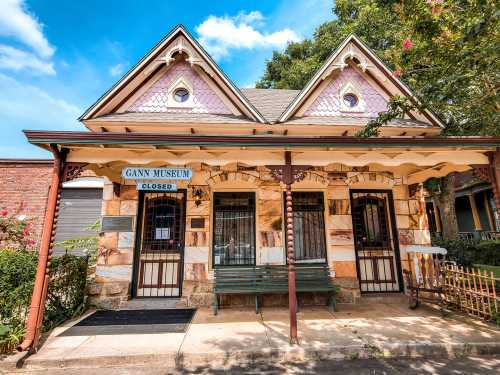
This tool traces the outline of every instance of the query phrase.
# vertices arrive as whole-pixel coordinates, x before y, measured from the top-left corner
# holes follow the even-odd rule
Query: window
[[[358,104],[359,101],[357,96],[351,93],[348,93],[343,96],[343,100],[345,107],[351,108],[355,108]]]
[[[174,100],[179,103],[184,103],[188,100],[190,95],[188,90],[184,88],[179,88],[174,91]]]
[[[214,243],[213,254],[214,266],[229,265],[255,265],[255,194],[247,192],[229,193],[220,193],[214,193]]]
[[[292,200],[294,236],[294,250],[296,262],[308,263],[321,262],[326,262],[326,254],[324,216],[324,206],[323,193],[319,192],[292,192]],[[285,210],[285,218],[286,216],[286,208]]]

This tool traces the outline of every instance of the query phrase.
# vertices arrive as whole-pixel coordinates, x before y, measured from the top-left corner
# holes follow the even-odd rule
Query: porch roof
[[[456,148],[495,149],[500,146],[500,137],[490,136],[466,136],[449,137],[439,136],[433,137],[411,136],[373,137],[368,138],[351,136],[311,136],[307,137],[272,135],[252,135],[244,136],[222,135],[176,135],[156,133],[83,132],[61,131],[46,131],[24,130],[25,135],[30,143],[46,148],[51,144],[66,145],[124,145],[180,146],[235,147],[312,148],[324,147],[333,148],[358,148],[362,149],[371,148]]]

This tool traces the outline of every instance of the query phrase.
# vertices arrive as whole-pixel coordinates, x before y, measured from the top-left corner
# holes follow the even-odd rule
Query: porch
[[[43,344],[36,355],[29,357],[25,363],[27,369],[45,368],[98,367],[114,366],[131,362],[137,365],[146,363],[188,369],[220,366],[227,368],[261,360],[274,363],[291,362],[307,363],[312,360],[402,357],[430,357],[453,358],[468,355],[500,354],[500,332],[492,325],[451,313],[443,317],[439,311],[426,306],[412,311],[408,309],[406,303],[374,303],[365,301],[357,305],[340,305],[339,311],[333,314],[323,307],[305,307],[298,314],[299,346],[290,345],[288,333],[288,310],[284,308],[264,308],[258,316],[253,309],[223,309],[217,317],[207,308],[198,309],[186,333],[165,333],[100,335],[90,329],[88,334],[71,335],[71,327],[77,322],[70,322],[54,330]]]
[[[96,283],[89,288],[90,302],[102,308],[118,309],[131,298],[154,297],[181,297],[184,306],[193,307],[213,305],[214,268],[227,266],[286,265],[297,263],[320,263],[329,267],[334,283],[340,287],[338,302],[357,302],[363,293],[401,293],[404,289],[402,270],[408,267],[407,246],[431,244],[422,183],[430,177],[446,176],[449,172],[470,170],[472,165],[482,165],[493,178],[500,164],[496,138],[446,138],[406,137],[369,138],[348,137],[232,136],[184,136],[144,133],[48,133],[31,131],[26,133],[30,142],[48,148],[61,157],[64,167],[63,180],[87,168],[107,178],[103,193],[103,234],[96,272]],[[295,286],[289,281],[290,328],[294,328]],[[221,304],[245,305],[244,298],[228,295]],[[170,173],[182,174],[186,177],[176,181],[174,190]],[[263,303],[264,307],[274,306],[278,298],[271,298]],[[162,191],[155,190],[151,181],[162,184]],[[288,304],[282,298],[280,306]]]

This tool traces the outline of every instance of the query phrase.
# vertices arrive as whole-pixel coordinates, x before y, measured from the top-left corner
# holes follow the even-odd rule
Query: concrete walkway
[[[288,340],[288,310],[283,308],[264,308],[259,316],[251,309],[240,310],[234,308],[222,309],[216,317],[207,309],[198,310],[186,333],[149,333],[102,335],[80,332],[78,336],[63,335],[75,322],[55,329],[37,353],[24,360],[24,368],[39,369],[70,367],[78,368],[121,365],[125,363],[137,365],[154,363],[175,368],[198,368],[206,366],[224,366],[259,361],[287,362],[294,361],[395,357],[463,357],[469,355],[500,354],[500,332],[495,326],[454,314],[443,316],[437,311],[425,306],[411,311],[404,305],[365,304],[361,305],[339,305],[339,311],[332,314],[324,307],[304,308],[299,312],[299,346],[290,346]]]

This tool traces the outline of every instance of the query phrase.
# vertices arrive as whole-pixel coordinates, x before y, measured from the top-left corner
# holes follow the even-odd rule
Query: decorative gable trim
[[[396,77],[393,73],[375,54],[371,49],[367,46],[355,35],[351,33],[330,56],[327,60],[311,79],[304,88],[290,104],[280,117],[278,122],[284,122],[290,119],[299,111],[304,112],[302,107],[308,100],[315,90],[337,70],[342,70],[350,64],[355,58],[358,62],[356,65],[361,71],[367,74],[367,77],[374,78],[379,82],[381,89],[385,91],[391,96],[398,94],[405,96],[416,105],[421,104],[408,87]],[[445,127],[439,118],[429,110],[423,110],[422,116],[433,125],[443,128]],[[393,92],[383,85],[393,85]]]
[[[111,101],[116,101],[112,107],[114,111],[128,101],[135,90],[152,75],[154,76],[162,66],[171,64],[173,56],[176,52],[184,52],[188,57],[188,62],[195,68],[200,68],[216,81],[217,85],[227,95],[229,100],[243,113],[252,120],[262,123],[267,123],[261,113],[248,101],[234,84],[223,72],[211,58],[208,54],[182,25],[178,25],[167,35],[109,90],[81,115],[79,121],[85,121],[106,114],[105,107],[110,112],[109,108]],[[128,95],[123,91],[127,86],[133,84],[132,94]]]

